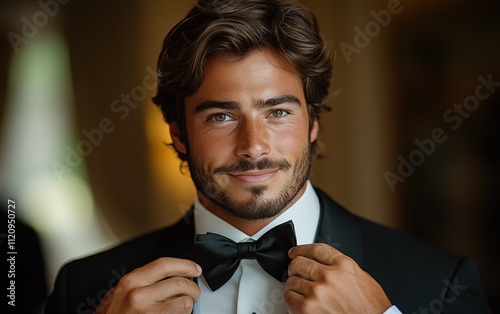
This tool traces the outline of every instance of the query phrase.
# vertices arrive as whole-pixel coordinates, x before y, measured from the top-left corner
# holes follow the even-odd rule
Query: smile
[[[241,182],[246,183],[259,183],[264,182],[272,178],[279,171],[276,169],[268,170],[244,171],[246,172],[232,172],[227,174]]]

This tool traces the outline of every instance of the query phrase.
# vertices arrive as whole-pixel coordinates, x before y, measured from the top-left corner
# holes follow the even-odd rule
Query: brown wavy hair
[[[254,49],[271,49],[277,52],[295,68],[302,81],[309,114],[309,129],[322,112],[331,110],[326,104],[332,69],[332,62],[326,44],[320,34],[316,17],[310,10],[299,4],[284,0],[197,0],[187,16],[176,25],[165,37],[157,65],[158,77],[157,94],[152,101],[159,106],[167,123],[176,122],[180,129],[182,141],[187,142],[184,99],[197,91],[204,77],[207,58],[219,54],[229,54],[242,58]],[[317,154],[317,142],[311,144],[313,155]],[[177,151],[179,158],[183,161],[187,160],[187,155]]]

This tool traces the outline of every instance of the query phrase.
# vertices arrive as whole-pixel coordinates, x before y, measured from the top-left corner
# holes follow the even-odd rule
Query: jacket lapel
[[[363,251],[360,226],[359,227],[358,218],[336,203],[323,192],[319,189],[315,188],[317,194],[320,202],[320,218],[315,241],[318,243],[324,243],[336,248],[344,254],[353,258],[363,268]]]
[[[193,245],[195,236],[194,232],[194,221],[193,208],[185,216],[174,225],[166,229],[169,232],[163,235],[167,238],[165,241],[173,244],[167,247],[163,244],[166,242],[158,243],[158,249],[163,256],[168,256],[185,259],[190,259],[190,255],[191,249]]]

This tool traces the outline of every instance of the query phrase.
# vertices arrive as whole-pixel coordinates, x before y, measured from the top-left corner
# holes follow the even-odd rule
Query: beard
[[[257,161],[242,160],[234,164],[221,166],[212,171],[200,160],[195,157],[188,151],[187,157],[189,169],[193,181],[197,189],[213,202],[229,214],[235,217],[248,220],[255,220],[271,218],[276,216],[289,205],[307,181],[310,173],[312,160],[310,144],[302,153],[293,166],[286,159],[274,160],[264,158]],[[263,184],[249,187],[248,191],[251,195],[250,199],[246,201],[241,201],[238,197],[233,195],[224,187],[219,185],[213,177],[220,175],[226,175],[231,172],[242,172],[252,170],[262,170],[265,169],[276,169],[285,173],[285,182],[276,195],[264,197],[264,193],[269,189],[269,185]]]

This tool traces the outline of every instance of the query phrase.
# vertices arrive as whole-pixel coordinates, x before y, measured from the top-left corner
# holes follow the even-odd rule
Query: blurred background
[[[330,44],[335,59],[330,101],[333,110],[322,118],[322,142],[327,156],[314,163],[312,182],[352,211],[364,217],[395,228],[446,250],[473,257],[478,264],[493,310],[499,311],[500,234],[495,212],[500,206],[498,180],[500,173],[499,138],[500,106],[500,3],[493,0],[456,1],[408,0],[302,0],[317,16],[324,36]],[[160,1],[0,0],[0,194],[6,211],[8,198],[16,201],[16,215],[38,233],[45,262],[46,286],[49,294],[59,267],[66,261],[87,255],[151,230],[173,223],[189,210],[195,191],[188,175],[181,175],[175,153],[164,144],[170,141],[167,126],[150,98],[155,94],[155,64],[164,36],[190,9],[192,0]],[[6,231],[1,230],[3,245]]]

